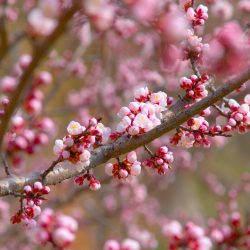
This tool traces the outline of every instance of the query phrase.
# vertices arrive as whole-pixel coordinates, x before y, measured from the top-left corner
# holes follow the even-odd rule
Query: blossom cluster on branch
[[[249,196],[250,179],[248,174],[243,175],[240,184],[224,185],[220,173],[204,173],[213,163],[210,148],[222,148],[232,136],[250,132],[250,96],[249,92],[250,72],[250,42],[249,21],[250,5],[249,0],[208,0],[204,1],[186,0],[65,0],[25,0],[21,3],[15,0],[0,0],[0,157],[2,167],[0,185],[0,196],[11,196],[19,208],[12,209],[12,201],[5,197],[0,203],[0,217],[4,224],[20,224],[27,237],[15,236],[17,228],[12,225],[0,228],[0,249],[34,249],[36,245],[62,250],[70,248],[76,238],[77,231],[86,227],[88,232],[97,227],[102,233],[91,243],[90,237],[86,236],[87,249],[91,249],[118,250],[166,249],[215,250],[250,249],[249,224],[240,196]],[[181,188],[194,172],[202,187],[206,186],[217,199],[221,199],[217,206],[217,213],[209,218],[200,218],[202,202],[192,212],[198,216],[190,216],[187,204],[173,209],[177,197],[181,205],[185,200]],[[58,212],[65,204],[69,204],[69,215]],[[197,168],[200,162],[205,162],[205,170]],[[186,200],[193,202],[194,198],[191,194]],[[41,209],[45,201],[49,208]],[[86,195],[85,190],[97,191]]]

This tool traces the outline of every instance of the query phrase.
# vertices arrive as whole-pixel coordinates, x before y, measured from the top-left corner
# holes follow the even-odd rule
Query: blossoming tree
[[[242,181],[225,186],[213,172],[203,174],[200,170],[200,158],[209,156],[211,149],[224,146],[234,136],[247,133],[250,129],[250,96],[249,92],[250,67],[249,0],[177,0],[21,0],[0,0],[0,149],[1,153],[0,208],[2,221],[0,225],[0,249],[95,249],[116,250],[165,249],[217,250],[250,249],[250,222],[238,196],[250,193],[250,174],[242,173]],[[217,207],[217,215],[209,219],[205,216],[190,216],[183,206],[176,215],[169,214],[162,209],[164,199],[159,197],[159,193],[167,191],[170,183],[177,179],[183,169],[188,170],[200,180],[221,201]],[[72,242],[80,240],[83,228],[93,230],[93,224],[101,231],[94,234],[94,245],[87,241],[72,248]]]

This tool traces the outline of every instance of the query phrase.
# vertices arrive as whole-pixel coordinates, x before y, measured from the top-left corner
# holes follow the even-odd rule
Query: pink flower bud
[[[50,187],[48,186],[44,186],[43,189],[44,194],[49,194],[50,192]]]
[[[105,165],[105,173],[110,176],[114,175],[113,174],[113,164],[111,163],[109,163]]]
[[[70,156],[70,152],[66,150],[65,149],[62,153],[62,155],[64,159],[68,159]]]
[[[50,73],[46,71],[43,71],[39,73],[35,80],[35,84],[38,85],[47,85],[51,83],[52,81],[52,77]]]
[[[247,114],[250,110],[249,105],[247,104],[242,104],[239,108],[239,110],[238,111],[243,114]]]
[[[130,102],[129,107],[130,110],[134,112],[138,111],[138,110],[140,106],[138,102]]]
[[[124,169],[121,169],[119,172],[119,173],[121,177],[122,178],[126,178],[128,176],[128,172]]]
[[[27,54],[22,55],[19,59],[19,62],[18,62],[21,68],[22,69],[26,69],[30,64],[32,60],[32,59],[31,55]]]
[[[100,189],[101,187],[101,183],[99,181],[95,180],[96,181],[91,181],[89,185],[89,187],[92,191],[96,191]]]
[[[31,193],[32,191],[32,190],[31,186],[28,185],[24,187],[24,191],[27,193]]]
[[[130,135],[134,136],[135,135],[139,134],[140,130],[138,126],[131,126],[128,131]]]
[[[126,107],[122,107],[118,113],[118,116],[121,117],[121,118],[130,114],[130,109]]]
[[[71,244],[74,240],[75,238],[74,234],[70,232],[67,228],[59,228],[55,230],[52,235],[52,238],[56,245],[61,248],[64,248]]]
[[[237,122],[234,120],[236,119],[230,118],[228,122],[229,125],[233,127],[236,126]]]
[[[242,121],[243,119],[243,115],[241,113],[237,113],[235,116],[235,120],[238,121]]]
[[[131,163],[133,163],[137,160],[137,156],[135,151],[131,151],[133,152],[129,152],[126,157],[127,161]]]
[[[105,244],[103,250],[120,250],[120,246],[118,242],[119,241],[113,240],[108,240]]]
[[[92,126],[97,126],[98,122],[97,122],[96,118],[91,118],[89,121],[89,125]]]
[[[141,249],[139,243],[137,241],[130,239],[126,239],[122,242],[121,246],[121,250],[139,250]]]
[[[10,76],[6,76],[1,79],[1,89],[4,93],[9,94],[10,94],[15,90],[18,83],[17,79],[13,77]]]
[[[41,208],[38,206],[35,205],[31,208],[33,208],[34,218],[41,214]]]
[[[33,186],[34,189],[39,190],[43,189],[43,186],[41,182],[38,181],[34,183]]]
[[[139,162],[135,162],[131,167],[131,175],[136,176],[140,175],[141,171],[141,166]]]

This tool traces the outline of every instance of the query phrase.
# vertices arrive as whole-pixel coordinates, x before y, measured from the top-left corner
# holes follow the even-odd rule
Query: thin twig
[[[197,65],[196,64],[196,59],[193,57],[191,57],[190,60],[192,69],[195,75],[197,75],[200,79],[201,77],[201,75]]]
[[[228,137],[232,137],[232,135],[230,134],[226,134],[222,132],[217,132],[213,133],[209,131],[204,131],[204,132],[197,130],[195,130],[181,126],[179,126],[179,128],[185,131],[191,132],[194,133],[199,133],[203,135],[211,136],[212,137],[219,136]]]
[[[66,205],[72,202],[87,191],[89,190],[89,187],[80,187],[75,190],[67,196],[66,197],[59,200],[58,199],[54,201],[54,207],[60,207],[64,205]],[[107,177],[102,180],[100,180],[100,181],[102,185],[108,183],[111,179],[111,177]]]
[[[6,159],[6,155],[5,157],[4,153],[0,153],[4,168],[6,175],[9,176],[11,175],[10,169]]]
[[[154,155],[152,151],[145,145],[144,144],[144,148],[151,157],[154,157]]]
[[[213,107],[223,116],[227,118],[229,118],[229,115],[224,112],[218,105],[214,104],[211,106]]]

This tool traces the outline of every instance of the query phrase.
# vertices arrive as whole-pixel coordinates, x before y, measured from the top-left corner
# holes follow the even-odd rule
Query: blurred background
[[[52,79],[50,84],[37,88],[43,93],[42,108],[39,114],[28,114],[24,106],[26,96],[33,87],[31,78],[16,114],[22,115],[27,121],[27,127],[32,127],[32,119],[47,117],[53,121],[46,145],[42,145],[32,153],[8,151],[8,161],[15,175],[22,175],[44,169],[54,160],[53,147],[55,139],[62,138],[66,133],[66,127],[71,120],[76,120],[84,124],[92,117],[101,118],[104,125],[115,129],[118,120],[117,113],[122,106],[126,106],[133,98],[133,91],[139,87],[146,86],[153,91],[164,91],[175,100],[184,93],[179,90],[179,78],[193,74],[189,58],[183,56],[186,46],[183,42],[183,32],[192,27],[181,18],[184,14],[183,6],[189,1],[134,1],[113,1],[89,0],[68,24],[67,29],[60,37],[51,50],[43,59],[35,70],[34,75],[47,71]],[[228,192],[234,186],[240,185],[242,181],[249,172],[249,134],[241,135],[237,134],[231,138],[211,138],[212,144],[210,149],[199,148],[185,149],[170,145],[169,138],[175,130],[148,145],[152,151],[156,151],[158,146],[167,145],[174,154],[175,160],[171,169],[165,176],[152,175],[145,170],[138,179],[131,183],[124,183],[108,178],[104,172],[104,166],[99,166],[93,171],[103,185],[96,193],[85,187],[78,188],[71,179],[54,187],[43,207],[51,207],[56,211],[71,215],[80,223],[75,242],[68,248],[74,250],[101,250],[107,239],[114,238],[120,240],[131,237],[141,242],[142,249],[167,249],[166,241],[161,231],[162,226],[167,219],[175,218],[185,221],[191,219],[202,225],[207,225],[209,218],[217,216],[220,204],[228,201]],[[67,1],[52,0],[44,1],[27,0],[17,1],[2,1],[0,3],[1,16],[5,13],[5,27],[12,45],[1,59],[0,75],[1,81],[5,76],[17,74],[16,65],[24,55],[32,55],[38,48],[39,43],[49,37],[42,23],[55,21],[68,8]],[[249,39],[248,26],[249,12],[239,7],[240,1],[196,1],[197,6],[200,2],[209,6],[209,18],[204,27],[196,31],[206,44],[217,38],[218,30],[231,23],[239,33],[232,32],[231,36],[242,34]],[[213,77],[215,86],[219,85],[234,73],[240,73],[246,66],[247,50],[231,53],[233,49],[227,43],[219,56],[216,50],[211,52],[217,58],[210,58],[216,67],[210,67],[204,54],[199,57],[198,66],[202,73],[207,72]],[[33,244],[31,235],[25,233],[22,227],[12,225],[2,211],[0,249],[53,249],[50,245],[40,246]],[[249,195],[239,195],[238,209],[244,214],[249,214]],[[11,197],[5,197],[0,199],[9,203],[10,209],[9,213],[13,214],[18,208],[18,201]],[[248,87],[236,96],[239,103],[249,91]],[[137,151],[140,159],[147,157],[141,147]],[[230,64],[234,57],[239,68]],[[41,12],[38,16],[32,17],[37,9]],[[178,30],[175,36],[168,35],[174,30]],[[215,116],[210,116],[211,125],[215,120]],[[232,41],[240,46],[239,41]],[[2,95],[5,90],[1,87]]]

